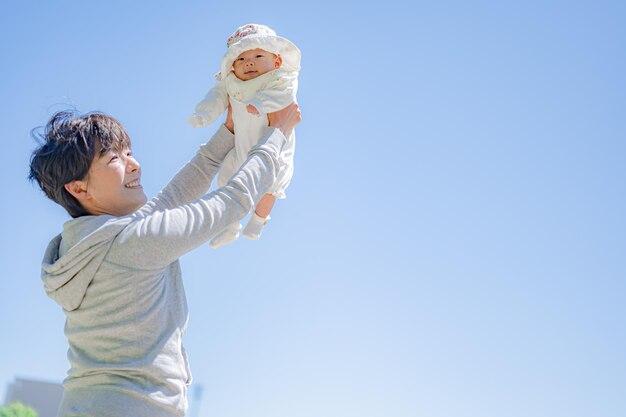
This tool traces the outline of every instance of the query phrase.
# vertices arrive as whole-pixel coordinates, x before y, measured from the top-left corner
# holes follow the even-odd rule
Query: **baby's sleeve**
[[[228,95],[224,80],[218,80],[216,84],[206,95],[203,100],[198,103],[195,108],[195,112],[188,120],[193,127],[201,127],[206,126],[214,122],[228,107]]]
[[[251,100],[246,103],[252,105],[258,110],[260,114],[265,114],[277,111],[283,109],[296,100],[296,96],[298,87],[298,72],[292,71],[285,71],[277,70],[276,75],[268,83],[265,88],[258,92]]]

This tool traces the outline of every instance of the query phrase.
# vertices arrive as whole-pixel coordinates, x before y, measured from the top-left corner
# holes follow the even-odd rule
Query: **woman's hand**
[[[226,120],[224,124],[227,129],[232,133],[234,134],[234,123],[232,117],[232,108],[229,101],[227,111],[227,115]]]
[[[300,111],[297,103],[294,102],[285,108],[276,112],[268,113],[269,126],[279,129],[287,138],[295,126],[302,120]]]

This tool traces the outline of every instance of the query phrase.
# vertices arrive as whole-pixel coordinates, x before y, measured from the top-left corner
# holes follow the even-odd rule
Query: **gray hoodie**
[[[65,331],[69,344],[68,357],[71,367],[64,382],[65,392],[58,416],[137,417],[183,416],[187,409],[186,388],[191,381],[187,357],[182,344],[188,313],[178,258],[185,253],[204,243],[226,226],[244,217],[273,183],[279,170],[278,157],[285,142],[284,136],[277,130],[269,128],[238,173],[224,187],[205,195],[226,154],[233,146],[233,135],[222,127],[210,141],[201,147],[195,157],[181,169],[163,191],[131,216],[119,217],[106,215],[79,217],[64,224],[63,232],[51,241],[46,251],[42,265],[42,277],[47,294],[62,306],[67,318]]]

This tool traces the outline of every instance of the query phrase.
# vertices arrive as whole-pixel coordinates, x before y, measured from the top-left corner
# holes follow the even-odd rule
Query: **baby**
[[[194,114],[188,119],[193,128],[206,126],[216,120],[227,108],[230,101],[235,134],[235,146],[226,157],[220,169],[218,179],[218,187],[223,187],[247,158],[249,151],[257,142],[268,125],[267,114],[283,109],[296,100],[298,83],[297,78],[300,67],[300,51],[291,41],[279,36],[267,26],[255,24],[247,24],[237,29],[227,40],[228,49],[221,62],[221,71],[216,75],[217,83],[197,105]],[[293,173],[293,160],[295,148],[295,133],[291,132],[280,156],[281,168],[276,182],[268,194],[264,195],[257,205],[242,233],[246,237],[254,240],[259,239],[276,199],[286,198],[285,191],[291,180]],[[226,227],[210,241],[210,246],[215,249],[232,242],[238,238],[242,226],[237,222]]]

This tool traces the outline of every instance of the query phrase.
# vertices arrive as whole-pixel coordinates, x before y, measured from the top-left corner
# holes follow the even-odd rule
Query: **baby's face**
[[[261,49],[246,50],[236,58],[233,65],[235,76],[241,80],[246,81],[257,77],[280,67],[282,63],[282,57]]]

